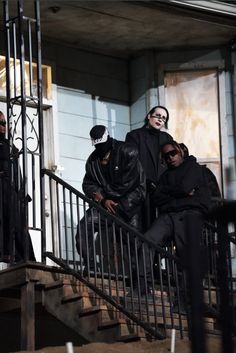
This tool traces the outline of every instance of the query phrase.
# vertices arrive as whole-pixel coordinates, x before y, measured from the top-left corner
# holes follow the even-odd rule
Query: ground
[[[106,343],[92,343],[78,347],[73,347],[74,353],[124,353],[170,353],[170,345],[171,343],[169,339],[164,340],[152,342],[141,341],[143,342],[121,343],[108,344]],[[220,338],[212,337],[207,339],[207,353],[221,353],[221,343]],[[66,345],[62,347],[46,347],[39,350],[33,352],[29,351],[19,352],[22,353],[73,353],[71,352],[67,352]],[[191,348],[190,344],[188,340],[177,340],[175,348],[175,353],[191,353]],[[236,353],[236,340],[235,342],[234,353]]]

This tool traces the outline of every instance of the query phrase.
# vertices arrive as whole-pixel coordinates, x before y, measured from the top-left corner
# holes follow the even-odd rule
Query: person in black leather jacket
[[[131,145],[115,139],[111,138],[105,126],[101,125],[96,125],[91,129],[90,134],[95,149],[89,157],[86,163],[86,173],[83,180],[82,188],[86,196],[99,203],[109,212],[119,217],[130,225],[140,231],[142,230],[141,213],[142,204],[145,198],[145,192],[146,182],[144,173],[140,162],[138,158],[138,151]],[[98,224],[94,221],[92,226],[91,208],[87,212],[87,217],[82,219],[80,223],[80,227],[81,231],[77,230],[76,239],[77,250],[80,254],[82,248],[83,258],[87,261],[86,248],[86,243],[83,239],[83,235],[86,231],[85,226],[87,221],[88,235],[88,246],[91,255],[93,252],[92,245],[93,233],[97,231]],[[93,208],[93,219],[96,218],[96,210]]]
[[[147,185],[147,195],[144,209],[145,221],[145,229],[149,228],[156,216],[155,208],[152,202],[151,195],[158,183],[160,177],[166,168],[161,164],[160,151],[162,145],[173,140],[172,136],[161,130],[163,127],[168,128],[169,112],[165,107],[159,105],[152,108],[146,116],[144,121],[145,123],[143,127],[133,130],[126,135],[126,142],[133,144],[138,150],[140,160],[146,175]]]

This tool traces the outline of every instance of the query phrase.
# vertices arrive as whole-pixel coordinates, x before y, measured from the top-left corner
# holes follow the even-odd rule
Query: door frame
[[[165,89],[164,82],[165,72],[170,72],[191,71],[216,70],[218,75],[217,83],[218,85],[218,107],[219,141],[220,159],[221,187],[222,193],[222,197],[225,197],[226,192],[227,188],[227,179],[225,175],[225,171],[229,168],[229,160],[228,137],[227,130],[226,107],[226,81],[224,68],[224,60],[214,60],[216,61],[202,62],[179,63],[163,64],[157,64],[157,83],[158,81],[157,90],[158,100],[159,104],[165,106]]]

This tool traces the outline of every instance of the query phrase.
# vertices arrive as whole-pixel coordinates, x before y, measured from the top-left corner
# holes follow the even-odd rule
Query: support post
[[[34,351],[35,349],[35,286],[34,282],[27,282],[22,286],[21,291],[21,350],[27,350]]]

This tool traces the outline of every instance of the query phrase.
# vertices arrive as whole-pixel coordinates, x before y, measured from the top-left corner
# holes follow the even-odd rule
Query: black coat
[[[90,155],[86,163],[86,172],[82,186],[85,195],[93,199],[93,193],[99,191],[105,199],[110,199],[118,203],[117,212],[129,219],[132,217],[141,209],[142,203],[145,198],[145,186],[146,182],[144,173],[140,162],[138,158],[138,151],[133,146],[114,139],[112,141],[112,148],[109,163],[108,163],[106,172],[104,175],[104,170],[97,155],[96,150]]]
[[[165,144],[173,140],[173,138],[168,133],[158,130],[150,129],[145,126],[135,130],[133,130],[126,135],[126,142],[131,143],[137,148],[139,153],[139,157],[148,181],[152,181],[156,184],[159,179],[160,175],[162,174],[165,169],[161,163],[160,156],[160,147]]]
[[[158,186],[153,196],[155,203],[158,207],[160,212],[176,212],[191,209],[196,209],[202,211],[203,213],[209,210],[211,203],[211,196],[208,183],[205,166],[202,166],[196,162],[196,157],[190,156],[185,158],[182,164],[178,167],[167,169],[162,175]]]
[[[19,165],[19,150],[13,145],[10,157],[10,148],[8,140],[4,138],[0,138],[0,192],[1,196],[0,205],[0,222],[1,226],[0,233],[1,242],[3,245],[3,249],[0,249],[3,253],[4,257],[9,258],[9,256],[13,254],[13,239],[14,241],[14,249],[15,261],[19,261],[24,260],[26,256],[25,252],[26,240],[28,243],[28,251],[29,249],[28,260],[35,261],[34,253],[31,238],[29,232],[25,230],[23,210],[23,202],[24,204],[22,185],[22,178]],[[27,197],[27,202],[29,201],[30,197]],[[12,169],[10,174],[9,167]]]

